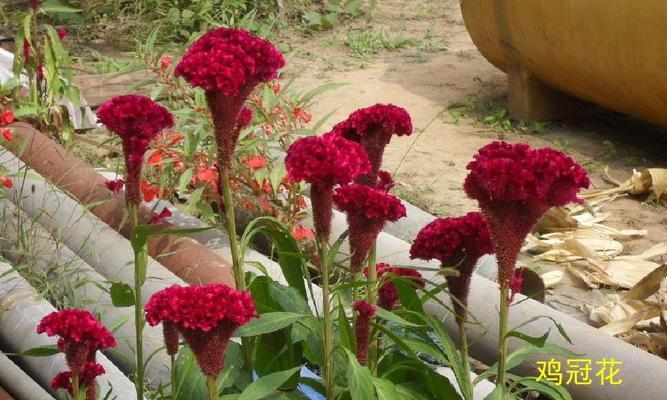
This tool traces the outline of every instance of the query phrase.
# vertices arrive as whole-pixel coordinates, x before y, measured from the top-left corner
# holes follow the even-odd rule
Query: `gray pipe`
[[[25,257],[25,249],[16,248],[22,231],[26,237],[30,266],[58,282],[69,280],[78,284],[71,288],[76,296],[76,307],[85,309],[99,315],[104,326],[117,326],[119,321],[126,321],[115,329],[114,336],[119,339],[113,353],[109,353],[110,358],[127,372],[134,372],[134,347],[135,327],[132,308],[118,308],[113,305],[108,291],[110,283],[68,248],[59,244],[41,225],[27,217],[10,202],[5,199],[0,201],[0,246],[10,260],[16,262]],[[162,332],[160,327],[152,327],[147,325],[144,330],[144,349],[147,355],[157,351],[147,364],[146,373],[150,385],[157,387],[160,383],[167,384],[170,380],[169,369],[170,359],[164,350],[156,351],[163,346]]]
[[[4,354],[0,352],[0,371],[3,371],[0,375],[0,387],[4,388],[9,393],[17,400],[54,400],[54,398],[48,393],[14,363]]]
[[[22,353],[37,347],[56,345],[57,339],[43,334],[36,334],[36,327],[41,319],[56,309],[39,295],[9,264],[0,263],[0,340],[7,348],[10,353]],[[43,388],[49,388],[51,380],[57,373],[68,370],[63,353],[48,357],[20,357],[21,363],[26,368],[29,375],[35,378]],[[119,399],[131,399],[136,397],[134,386],[122,372],[102,354],[97,354],[97,362],[103,366],[106,373],[98,378],[100,389],[103,394],[113,387],[113,394]]]

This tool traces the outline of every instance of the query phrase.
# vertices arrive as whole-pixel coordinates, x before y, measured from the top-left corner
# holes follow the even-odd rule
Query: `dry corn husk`
[[[659,201],[664,193],[667,192],[667,169],[663,168],[651,168],[640,171],[634,170],[631,177],[623,182],[616,181],[609,174],[608,168],[604,169],[605,179],[617,186],[611,189],[587,191],[580,196],[585,199],[604,199],[616,195],[626,193],[633,195],[649,194],[647,201]]]

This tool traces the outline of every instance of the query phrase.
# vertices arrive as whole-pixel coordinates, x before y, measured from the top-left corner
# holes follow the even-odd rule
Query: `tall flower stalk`
[[[370,164],[364,149],[358,144],[339,136],[327,134],[321,137],[309,137],[300,139],[293,143],[288,150],[285,162],[289,179],[294,182],[304,181],[311,184],[311,197],[322,288],[323,306],[323,332],[324,356],[323,375],[327,398],[333,398],[335,386],[334,378],[335,374],[333,359],[334,331],[331,304],[330,281],[332,257],[329,256],[329,243],[331,226],[334,186],[349,183],[360,175],[370,172]]]
[[[411,247],[410,252],[411,259],[417,258],[427,260],[435,259],[440,261],[442,267],[455,267],[458,275],[449,275],[445,277],[452,302],[456,320],[459,328],[459,336],[460,352],[466,374],[470,369],[467,338],[465,327],[468,314],[467,308],[470,285],[475,266],[478,260],[482,255],[491,253],[492,249],[488,229],[481,213],[477,212],[472,212],[458,218],[438,218],[421,229]],[[468,375],[464,382],[460,382],[462,390],[466,392],[465,398],[472,398],[472,386]]]
[[[154,326],[162,322],[165,344],[169,352],[177,352],[179,336],[183,337],[193,352],[200,368],[207,378],[207,385],[210,400],[219,400],[219,378],[224,366],[226,348],[235,330],[257,316],[253,300],[248,292],[235,290],[223,284],[212,284],[183,287],[175,285],[154,294],[145,305],[146,319],[150,325]],[[172,380],[172,386],[177,383]]]
[[[143,160],[150,143],[162,130],[173,126],[173,118],[167,109],[157,104],[147,97],[136,95],[126,95],[113,98],[98,108],[97,115],[99,120],[111,131],[117,134],[121,139],[125,163],[125,196],[132,232],[132,245],[134,253],[134,306],[135,328],[135,356],[136,370],[135,383],[137,399],[143,399],[144,383],[143,330],[145,323],[142,310],[142,287],[145,282],[147,273],[148,256],[147,241],[137,239],[139,225],[138,216],[138,209],[141,203],[140,185]]]
[[[502,399],[506,395],[505,372],[507,357],[507,336],[511,288],[515,275],[515,266],[523,241],[541,216],[551,207],[564,205],[571,202],[580,202],[576,195],[581,188],[588,188],[590,181],[584,169],[570,157],[563,153],[549,148],[533,149],[525,144],[513,144],[497,141],[480,149],[468,166],[469,173],[464,184],[464,190],[470,198],[477,200],[488,224],[492,245],[498,261],[498,276],[500,288],[499,351],[498,371],[496,383]]]
[[[273,44],[242,29],[219,28],[208,32],[192,44],[175,69],[175,75],[183,77],[191,86],[202,88],[205,92],[208,107],[211,113],[217,150],[217,165],[220,187],[220,199],[219,204],[224,214],[224,225],[229,236],[232,259],[232,268],[236,289],[245,290],[245,277],[237,235],[232,190],[230,186],[232,158],[241,130],[247,126],[252,118],[251,110],[244,107],[247,98],[257,85],[276,78],[278,70],[284,66],[285,62],[283,55]],[[244,337],[243,346],[247,371],[252,371],[252,354],[249,342]]]

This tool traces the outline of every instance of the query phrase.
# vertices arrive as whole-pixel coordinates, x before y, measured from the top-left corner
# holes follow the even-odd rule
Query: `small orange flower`
[[[154,200],[159,197],[159,198],[163,199],[168,197],[168,190],[164,189],[160,193],[160,187],[149,184],[147,181],[140,181],[140,189],[142,193],[143,199],[146,203]]]
[[[169,67],[172,63],[172,58],[166,55],[162,55],[164,56],[161,56],[159,61],[160,63],[160,68],[163,70],[165,70],[169,68]]]
[[[163,157],[163,151],[162,149],[158,149],[151,154],[147,161],[147,164],[151,165],[160,164],[162,163]]]
[[[298,225],[300,226],[294,226],[292,229],[292,234],[297,241],[310,240],[314,239],[314,233],[310,228],[303,226]]]
[[[2,135],[7,141],[12,141],[14,138],[11,131],[7,128],[3,128],[1,129]]]
[[[200,164],[197,169],[196,173],[196,177],[198,181],[204,182],[209,184],[214,182],[216,178],[216,171],[213,167],[209,167],[204,164]]]
[[[259,169],[265,167],[268,163],[268,161],[264,156],[260,155],[255,155],[246,161],[246,165],[251,168],[254,169]]]

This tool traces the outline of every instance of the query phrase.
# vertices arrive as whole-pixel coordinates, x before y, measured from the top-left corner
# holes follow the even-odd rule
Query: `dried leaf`
[[[667,277],[667,264],[663,264],[649,273],[649,274],[644,277],[634,286],[626,294],[624,298],[626,301],[633,300],[643,300],[657,292],[660,289],[662,281]]]

